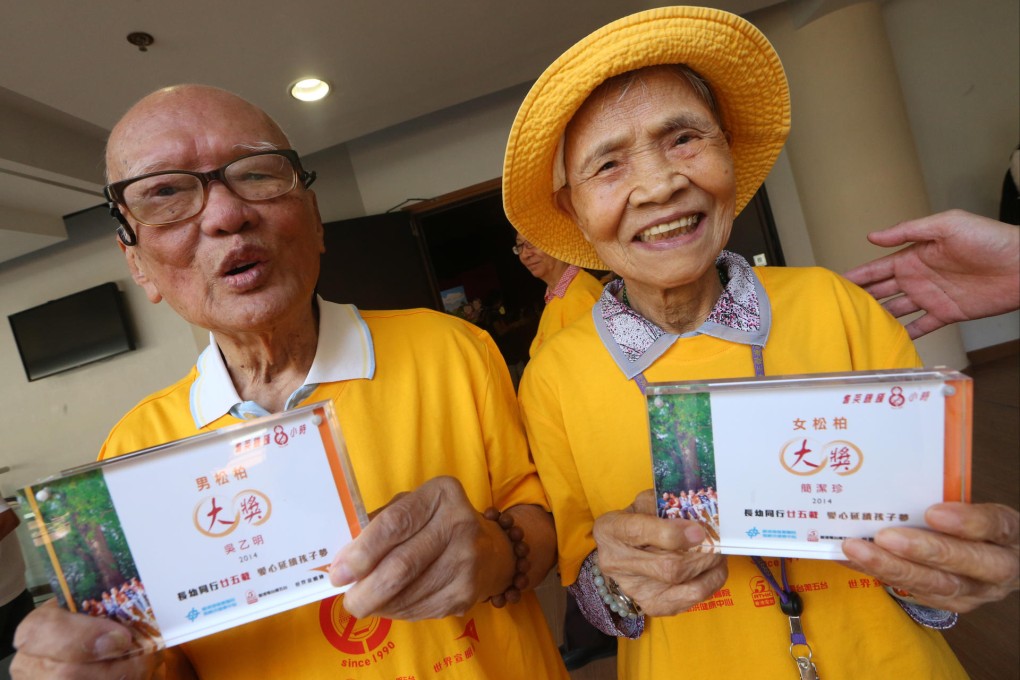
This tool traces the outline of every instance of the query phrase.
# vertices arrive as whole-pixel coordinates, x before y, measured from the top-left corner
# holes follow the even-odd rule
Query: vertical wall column
[[[751,18],[774,44],[784,64],[790,82],[792,103],[792,130],[786,147],[817,264],[839,272],[882,254],[883,250],[870,245],[865,237],[868,232],[907,219],[928,215],[930,210],[920,166],[880,8],[875,1],[849,5],[798,27],[794,9],[787,3],[755,13]],[[918,340],[917,346],[926,365],[941,364],[963,369],[967,362],[958,331],[954,326]]]

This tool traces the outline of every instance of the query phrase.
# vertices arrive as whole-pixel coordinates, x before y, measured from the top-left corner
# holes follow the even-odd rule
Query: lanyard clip
[[[797,664],[800,680],[820,680],[815,666],[809,657],[794,657]]]
[[[797,664],[800,680],[819,680],[816,668],[812,660],[813,656],[812,650],[805,637],[801,623],[800,616],[789,616],[791,635],[791,642],[789,650],[792,657]],[[807,656],[800,656],[794,652],[795,647],[801,647],[806,648]]]

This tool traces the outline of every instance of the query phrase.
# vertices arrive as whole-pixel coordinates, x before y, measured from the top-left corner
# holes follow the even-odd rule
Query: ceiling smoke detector
[[[154,42],[154,38],[151,34],[144,32],[131,32],[127,37],[128,42],[138,47],[139,51],[145,52]]]

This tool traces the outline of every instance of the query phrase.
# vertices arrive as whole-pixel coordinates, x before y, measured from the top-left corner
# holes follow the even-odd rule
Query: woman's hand
[[[877,578],[888,585],[909,592],[914,599],[927,606],[963,613],[970,611],[985,603],[1002,599],[1020,586],[1020,512],[999,504],[943,503],[930,507],[924,517],[931,530],[912,528],[891,528],[880,531],[872,542],[856,539],[844,540],[843,550],[852,567]]]
[[[683,612],[691,606],[706,599],[723,585],[728,573],[724,556],[716,553],[692,552],[705,538],[704,528],[696,521],[657,518],[655,498],[651,489],[638,494],[631,506],[621,511],[606,513],[594,522],[594,535],[598,548],[599,569],[616,581],[622,591],[639,605],[646,614],[653,616],[666,616]]]

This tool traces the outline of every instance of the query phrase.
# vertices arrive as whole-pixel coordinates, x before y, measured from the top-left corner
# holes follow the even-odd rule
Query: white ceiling
[[[159,87],[188,81],[229,88],[267,110],[284,128],[301,154],[308,154],[393,125],[534,79],[560,52],[595,28],[632,12],[668,3],[637,0],[252,0],[241,3],[222,0],[102,0],[3,0],[0,16],[0,262],[65,239],[61,216],[101,204],[102,146],[109,129],[134,101]],[[285,94],[288,84],[311,73],[330,80],[335,92],[321,102],[303,105]],[[706,3],[742,14],[778,2],[774,0],[716,0]],[[133,30],[152,33],[156,42],[143,53],[125,38]]]

